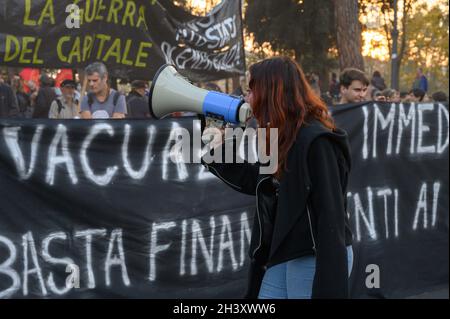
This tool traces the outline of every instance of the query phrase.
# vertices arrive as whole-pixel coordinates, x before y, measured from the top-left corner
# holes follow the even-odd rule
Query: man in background
[[[410,91],[407,97],[406,102],[414,102],[416,103],[423,102],[423,101],[425,97],[425,91],[421,90],[423,89],[415,88]]]
[[[423,70],[422,68],[418,68],[415,80],[413,84],[413,89],[420,89],[426,93],[427,93],[428,89],[428,81],[427,77],[423,74]]]
[[[9,85],[5,83],[2,76],[0,76],[0,118],[14,117],[18,115],[19,111],[17,99],[12,89]]]
[[[146,95],[146,91],[148,87],[147,81],[138,80],[134,80],[131,84],[132,89],[126,98],[127,105],[128,107],[128,111],[127,118],[133,119],[146,118],[150,118],[151,116],[149,110],[149,101]]]
[[[32,118],[40,118],[47,119],[48,117],[51,104],[56,97],[56,93],[54,89],[54,80],[50,77],[43,73],[40,78],[40,87],[36,96]]]
[[[362,71],[355,68],[348,68],[343,70],[340,76],[340,91],[341,95],[340,104],[357,103],[365,101],[365,97],[369,81],[366,76]]]
[[[79,117],[78,105],[78,101],[75,96],[76,81],[71,80],[67,80],[62,81],[60,86],[62,94],[55,99],[52,103],[50,108],[49,117],[51,119],[71,119]]]
[[[435,102],[448,102],[448,98],[446,93],[442,91],[438,91],[432,94],[432,100]]]
[[[108,83],[108,72],[106,66],[100,62],[94,62],[86,67],[85,72],[87,77],[89,92],[86,96],[83,97],[81,104],[81,118],[86,119],[101,118],[105,119],[109,118],[116,119],[124,119],[126,112],[127,114],[125,97],[115,90],[111,88]]]

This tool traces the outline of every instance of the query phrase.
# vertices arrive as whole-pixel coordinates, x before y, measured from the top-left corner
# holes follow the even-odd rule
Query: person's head
[[[412,89],[409,93],[409,101],[412,102],[422,102],[425,96],[425,91],[421,90],[423,89],[416,88],[414,89]]]
[[[400,101],[403,102],[408,102],[408,97],[409,93],[406,91],[401,91],[399,95],[400,95]]]
[[[386,98],[386,101],[395,103],[399,103],[400,101],[400,97],[399,93],[395,90],[393,89],[389,89],[389,88],[382,91],[383,96]]]
[[[341,73],[340,78],[341,103],[355,103],[364,101],[367,88],[370,82],[362,71],[355,68],[347,68]]]
[[[394,103],[400,103],[401,101],[400,93],[396,90],[394,90],[393,95],[390,96],[390,101]]]
[[[20,76],[16,75],[15,75],[12,80],[12,87],[15,92],[24,92],[22,80]]]
[[[422,102],[427,103],[429,103],[433,101],[431,97],[426,93],[425,92],[424,99],[423,97]]]
[[[242,92],[247,92],[245,91],[249,88],[247,88],[248,82],[247,76],[240,76],[239,79],[239,84],[241,88]]]
[[[417,71],[417,75],[418,77],[423,75],[423,69],[422,68],[418,68]]]
[[[372,99],[373,101],[382,102],[386,102],[387,100],[385,96],[382,91],[376,89],[372,91]]]
[[[132,81],[131,84],[132,90],[133,90],[142,96],[144,96],[146,92],[146,90],[148,86],[147,82],[142,80],[134,80],[136,81]]]
[[[85,67],[85,71],[87,78],[88,86],[89,90],[95,94],[98,94],[108,88],[108,72],[106,67],[103,63],[99,62],[95,62]]]
[[[448,98],[445,92],[441,91],[437,91],[432,94],[432,100],[436,102],[448,102]]]
[[[50,87],[52,86],[54,82],[53,79],[46,74],[42,74],[39,79],[41,88],[42,87]]]
[[[324,102],[316,95],[310,86],[300,66],[292,59],[288,57],[276,57],[261,61],[250,66],[250,75],[249,88],[247,100],[251,106],[254,116],[261,128],[278,128],[278,167],[276,176],[280,177],[284,168],[286,168],[287,155],[290,148],[296,139],[298,131],[305,121],[309,121],[313,119],[317,119],[330,129],[334,129],[335,125]],[[269,134],[266,134],[268,143]]]
[[[67,80],[62,81],[60,86],[61,92],[64,98],[69,100],[73,99],[76,87],[76,82],[72,80],[67,79]]]
[[[372,76],[373,78],[377,77],[381,77],[381,75],[379,71],[374,71]]]

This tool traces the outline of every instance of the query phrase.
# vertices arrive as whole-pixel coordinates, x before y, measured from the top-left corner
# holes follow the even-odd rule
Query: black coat
[[[38,92],[34,109],[32,116],[32,118],[48,118],[49,116],[50,107],[52,103],[56,98],[57,97],[55,91],[53,87],[41,87]]]
[[[135,119],[140,118],[148,118],[150,117],[148,96],[142,96],[138,93],[133,90],[129,94],[126,99],[128,110],[127,118]]]
[[[249,252],[251,260],[249,287],[246,297],[257,298],[265,268],[306,255],[316,255],[316,268],[312,294],[312,298],[347,298],[349,294],[348,287],[348,268],[346,247],[352,243],[352,236],[346,211],[346,191],[351,162],[348,140],[345,132],[338,129],[332,132],[316,121],[310,124],[306,124],[299,130],[296,140],[288,153],[287,169],[278,183],[271,175],[259,175],[259,165],[245,162],[228,164],[216,163],[204,164],[210,171],[236,190],[256,197],[256,212]]]
[[[0,118],[16,117],[19,112],[17,99],[12,89],[9,85],[2,83],[0,83]]]

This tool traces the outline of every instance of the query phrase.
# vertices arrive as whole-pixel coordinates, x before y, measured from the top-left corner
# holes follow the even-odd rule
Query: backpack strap
[[[90,92],[87,94],[88,100],[88,104],[90,111],[91,111],[93,103],[94,103],[94,93]]]
[[[94,93],[90,92],[87,94],[88,100],[88,105],[91,112],[92,112],[92,105],[94,102]],[[120,98],[121,94],[117,91],[114,92],[113,101],[113,105],[116,106],[119,98]]]
[[[119,98],[120,98],[121,94],[117,91],[114,92],[113,101],[113,105],[116,106]]]
[[[128,95],[126,98],[127,118],[128,117],[132,117],[133,115],[133,111],[131,107],[132,103],[130,103],[134,101],[139,98],[135,95]]]
[[[55,100],[58,106],[58,115],[60,114],[63,108],[64,108],[60,99],[58,98],[55,99]]]

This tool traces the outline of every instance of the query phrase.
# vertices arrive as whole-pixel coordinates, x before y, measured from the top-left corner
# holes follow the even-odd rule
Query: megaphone
[[[166,64],[161,67],[156,74],[152,82],[149,98],[149,104],[150,114],[155,118],[159,119],[175,112],[192,112],[204,115],[215,120],[235,124],[245,125],[246,121],[252,116],[250,105],[240,98],[218,92],[205,90],[192,85],[186,78],[179,74],[173,65]]]

